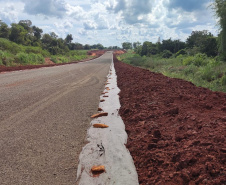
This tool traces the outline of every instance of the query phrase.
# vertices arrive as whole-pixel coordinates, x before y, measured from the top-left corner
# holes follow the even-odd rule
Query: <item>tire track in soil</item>
[[[226,184],[226,170],[225,166],[226,158],[226,142],[225,138],[226,128],[226,94],[219,92],[213,92],[205,88],[197,87],[191,83],[183,80],[170,78],[166,77],[161,74],[154,73],[147,70],[131,66],[118,61],[114,55],[115,67],[118,79],[118,86],[121,90],[120,95],[121,108],[119,112],[126,126],[126,130],[129,136],[127,146],[134,160],[139,178],[139,183],[143,185],[150,184],[163,184],[170,185],[175,184],[182,185],[204,184],[219,185]]]

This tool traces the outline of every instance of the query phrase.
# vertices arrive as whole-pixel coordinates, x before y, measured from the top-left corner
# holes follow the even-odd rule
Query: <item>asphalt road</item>
[[[107,53],[97,59],[82,63],[29,70],[19,71],[0,74],[0,184],[3,185],[34,185],[70,185],[75,184],[78,161],[78,157],[85,142],[86,131],[90,126],[90,116],[97,111],[100,93],[104,89],[104,85],[112,60],[112,53]]]

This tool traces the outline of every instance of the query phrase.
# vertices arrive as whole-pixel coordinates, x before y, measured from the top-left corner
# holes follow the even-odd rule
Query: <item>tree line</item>
[[[185,42],[178,40],[172,40],[171,38],[166,40],[162,40],[160,43],[160,37],[156,43],[148,42],[150,41],[146,41],[142,44],[139,42],[130,43],[132,42],[126,42],[122,43],[123,49],[134,49],[139,55],[144,56],[149,56],[158,54],[162,54],[162,58],[169,58],[174,54],[178,55],[182,54],[186,54],[193,55],[199,53],[203,53],[210,57],[214,57],[219,56],[221,60],[226,61],[226,0],[216,0],[212,5],[213,8],[219,21],[218,24],[220,28],[220,33],[216,38],[213,34],[206,30],[200,31],[192,31],[191,35],[187,38]]]
[[[162,40],[162,42],[160,42],[160,37],[156,43],[153,43],[149,41],[145,41],[141,46],[141,42],[133,42],[135,43],[126,42],[122,43],[123,50],[124,49],[133,49],[139,54],[142,56],[149,56],[158,54],[162,53],[162,57],[164,58],[168,58],[174,54],[178,53],[179,54],[185,54],[185,48],[189,54],[196,53],[204,53],[208,56],[210,57],[214,57],[218,55],[218,47],[217,40],[218,38],[213,36],[213,34],[212,34],[206,30],[202,30],[204,31],[193,31],[186,41],[184,42],[180,40],[172,40],[171,38],[166,40]]]
[[[80,43],[76,42],[72,42],[73,38],[72,34],[67,34],[66,38],[61,38],[54,32],[47,33],[43,33],[42,29],[36,26],[32,25],[32,22],[29,20],[21,20],[17,23],[13,23],[9,26],[4,22],[0,20],[0,38],[4,38],[16,43],[19,44],[26,46],[30,46],[41,47],[41,48],[50,52],[50,54],[54,55],[63,54],[71,50],[81,50],[100,49],[98,50],[107,49],[100,43],[92,45],[86,44],[84,45]],[[115,46],[111,46],[110,49],[119,49],[119,47]]]
[[[220,28],[220,33],[218,37],[218,44],[219,52],[223,59],[226,61],[226,0],[215,0],[215,3],[213,3],[213,8],[215,11],[219,21],[218,20],[218,24]]]

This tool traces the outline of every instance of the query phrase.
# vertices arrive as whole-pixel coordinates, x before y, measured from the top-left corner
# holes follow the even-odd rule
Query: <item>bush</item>
[[[51,59],[54,63],[66,63],[71,62],[71,59],[69,57],[61,56],[52,56]]]
[[[58,63],[57,57],[55,56],[51,56],[51,59],[49,59],[55,63]]]
[[[209,82],[213,81],[214,79],[214,75],[212,69],[210,65],[207,66],[201,69],[200,74],[201,72],[201,78],[206,81]]]
[[[162,58],[169,58],[173,55],[171,51],[168,50],[164,50],[162,56]]]
[[[32,53],[28,54],[23,52],[21,52],[17,54],[15,58],[18,63],[25,64],[43,64],[45,60],[44,61],[44,57],[40,54],[36,54]]]
[[[187,51],[188,55],[193,56],[201,52],[201,51],[200,47],[193,46],[195,47],[191,48],[188,48]]]
[[[190,56],[186,57],[184,60],[183,58],[183,62],[182,60],[183,65],[191,65],[193,63],[194,57]]]
[[[208,60],[206,55],[204,54],[199,53],[197,54],[193,57],[194,56],[189,56],[183,59],[183,65],[190,65],[192,64],[199,67],[200,66],[206,66],[208,64]]]
[[[50,53],[48,51],[44,50],[40,47],[37,47],[27,46],[25,47],[24,48],[26,53],[30,53],[39,54],[43,55],[45,57],[50,56]]]
[[[11,53],[16,54],[19,52],[23,51],[23,46],[21,46],[15,43],[3,38],[0,38],[0,50],[7,51]]]
[[[195,66],[203,66],[207,65],[208,61],[207,60],[207,56],[204,54],[199,53],[195,55],[194,58],[193,62]]]
[[[184,69],[184,71],[185,75],[189,75],[192,74],[193,75],[197,72],[198,68],[194,65],[193,64],[188,66]]]
[[[221,84],[222,86],[226,86],[226,75],[224,75],[221,79]]]
[[[6,51],[1,51],[0,49],[0,65],[10,66],[15,65],[14,62],[14,58],[12,54]]]
[[[130,63],[133,65],[138,66],[142,66],[146,60],[146,58],[144,57],[139,56],[135,56],[131,58],[130,59]]]
[[[21,52],[28,53],[41,54],[45,57],[50,56],[50,54],[47,50],[43,50],[41,47],[25,46],[20,45],[6,39],[0,38],[0,50],[6,51],[16,55],[17,54]]]
[[[176,56],[182,55],[186,55],[187,53],[185,49],[181,49],[183,50],[179,50],[176,54],[175,56],[178,57]]]
[[[204,54],[199,53],[193,56],[189,56],[180,54],[177,58],[172,57],[169,59],[162,59],[161,54],[157,55],[153,55],[150,57],[143,57],[130,53],[125,53],[127,54],[120,55],[120,59],[124,62],[149,69],[154,72],[161,73],[169,77],[178,78],[190,81],[196,85],[208,88],[214,91],[219,91],[226,92],[226,63],[221,61],[218,57],[212,58],[208,57]]]

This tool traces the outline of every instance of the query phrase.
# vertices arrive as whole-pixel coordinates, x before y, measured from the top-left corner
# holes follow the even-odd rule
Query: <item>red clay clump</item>
[[[114,53],[115,54],[119,55],[122,54],[126,53],[126,51],[124,50],[115,50]]]
[[[88,55],[95,56],[99,57],[99,56],[103,55],[106,51],[107,50],[91,50],[87,52]]]
[[[135,67],[119,62],[114,56],[115,67],[118,81],[118,85],[121,90],[119,94],[121,105],[120,114],[124,121],[128,135],[128,141],[127,146],[134,160],[139,178],[139,183],[142,185],[150,184],[161,185],[196,185],[200,184],[217,185],[226,184],[226,120],[226,94],[219,92],[213,92],[205,88],[197,87],[191,83],[184,80],[169,78],[161,74],[154,73],[147,70]]]

